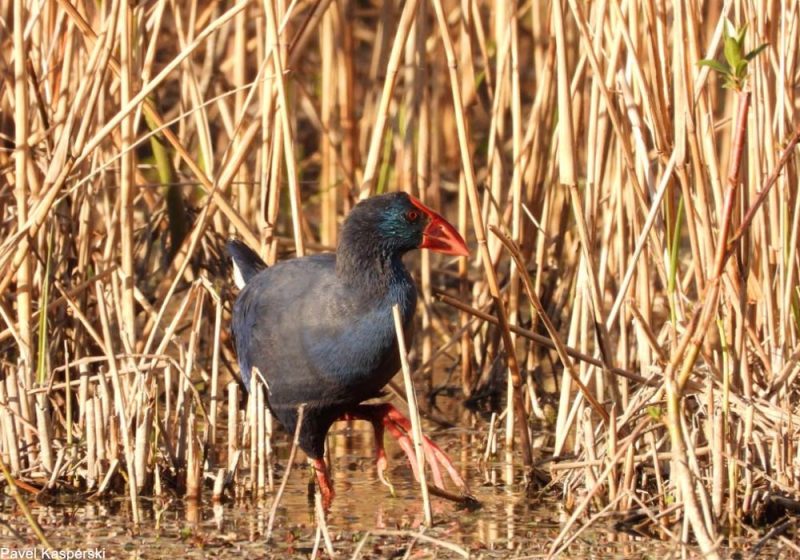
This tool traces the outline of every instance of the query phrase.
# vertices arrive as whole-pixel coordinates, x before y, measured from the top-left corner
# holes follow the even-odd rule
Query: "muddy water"
[[[285,557],[308,558],[313,552],[317,532],[313,507],[308,498],[309,469],[299,461],[294,469],[278,512],[272,543],[264,541],[271,495],[260,501],[244,500],[213,506],[208,499],[196,506],[177,499],[142,499],[143,519],[137,528],[132,527],[129,504],[123,499],[52,506],[31,504],[34,514],[55,546],[63,551],[97,549],[104,552],[104,558],[163,558],[173,556],[196,558],[256,558]],[[459,551],[418,537],[422,520],[419,491],[400,449],[387,441],[391,479],[397,492],[394,498],[377,478],[372,458],[372,435],[357,425],[351,429],[343,426],[329,439],[333,451],[333,476],[337,495],[327,520],[336,556],[350,558],[357,549],[361,558],[460,558]],[[433,505],[435,526],[424,531],[424,536],[454,545],[474,558],[543,557],[547,552],[565,517],[557,503],[525,494],[518,471],[497,459],[481,466],[479,436],[462,431],[437,432],[434,437],[451,456],[467,478],[482,507],[474,512],[434,497]],[[667,544],[635,538],[612,530],[610,522],[583,533],[569,549],[566,558],[624,558],[676,554]],[[4,499],[0,519],[0,556],[3,548],[18,552],[34,549],[36,542],[12,500]],[[286,444],[278,445],[278,465],[285,466]],[[276,472],[276,487],[281,472]]]

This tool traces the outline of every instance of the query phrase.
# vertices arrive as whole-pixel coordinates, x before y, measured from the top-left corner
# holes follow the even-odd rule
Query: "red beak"
[[[420,201],[413,196],[409,195],[412,204],[422,212],[429,218],[429,222],[423,233],[423,241],[418,248],[425,248],[448,255],[465,256],[469,256],[469,251],[464,240],[455,228],[440,215],[426,206]]]

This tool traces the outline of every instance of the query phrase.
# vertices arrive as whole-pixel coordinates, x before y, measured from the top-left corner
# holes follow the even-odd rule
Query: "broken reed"
[[[704,551],[742,523],[759,525],[764,504],[798,498],[797,437],[798,235],[800,224],[796,148],[786,149],[796,125],[799,2],[605,0],[597,2],[352,2],[239,2],[223,8],[213,3],[31,2],[0,0],[0,17],[12,25],[2,41],[0,104],[0,270],[0,370],[0,456],[23,485],[109,493],[159,493],[169,486],[196,496],[208,478],[217,497],[226,486],[260,495],[273,487],[270,417],[259,382],[243,408],[241,390],[230,383],[229,284],[219,242],[230,235],[240,236],[273,263],[292,249],[298,253],[335,247],[339,222],[360,196],[403,187],[446,214],[478,247],[473,257],[453,263],[422,253],[418,380],[432,390],[432,368],[457,362],[461,394],[469,398],[500,391],[508,404],[483,421],[479,455],[492,456],[500,441],[515,447],[524,466],[544,467],[574,514],[552,549],[556,552],[605,509],[644,514],[649,534],[700,545]],[[749,110],[741,121],[737,93],[721,89],[721,79],[697,61],[723,58],[726,19],[747,27],[746,50],[769,44],[748,66]],[[553,437],[527,444],[537,423],[552,429]],[[435,289],[457,304],[457,317],[436,300]],[[733,162],[741,169],[726,183]]]

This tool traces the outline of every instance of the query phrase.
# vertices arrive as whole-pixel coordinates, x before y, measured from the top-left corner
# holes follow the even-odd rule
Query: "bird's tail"
[[[253,277],[261,271],[267,268],[267,264],[260,258],[258,254],[243,242],[236,239],[229,239],[226,245],[226,249],[233,261],[234,269],[234,280],[238,288],[243,288],[246,283]]]

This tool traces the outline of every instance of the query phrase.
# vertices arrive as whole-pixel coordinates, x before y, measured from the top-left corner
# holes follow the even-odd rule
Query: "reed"
[[[489,394],[487,416],[471,411],[447,420],[471,426],[465,461],[505,460],[558,491],[570,514],[550,553],[567,550],[583,529],[613,512],[622,527],[694,548],[711,558],[744,529],[765,527],[800,503],[797,463],[800,308],[797,80],[800,60],[800,2],[735,0],[493,2],[456,0],[357,3],[352,0],[210,3],[0,0],[0,117],[0,461],[18,490],[124,495],[137,521],[140,498],[167,491],[190,497],[273,499],[275,452],[267,386],[255,375],[245,408],[228,327],[234,296],[222,240],[238,235],[271,262],[336,246],[338,225],[359,198],[385,190],[407,190],[448,216],[475,247],[472,258],[421,257],[419,334],[411,360],[423,419],[435,417],[425,398],[441,368],[456,371],[451,388],[472,403]],[[318,516],[321,542],[331,549],[330,533]]]
[[[422,437],[423,437],[416,396],[412,380],[407,354],[402,316],[399,305],[395,304],[392,309],[394,323],[396,332],[398,348],[400,354],[401,366],[412,428],[412,437],[417,465],[415,470],[418,474],[422,500],[425,525],[429,527],[433,524],[432,511],[428,488]]]

